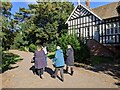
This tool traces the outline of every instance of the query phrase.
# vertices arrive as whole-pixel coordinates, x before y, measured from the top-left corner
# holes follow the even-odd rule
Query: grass
[[[11,64],[14,64],[18,61],[23,60],[20,56],[12,53],[4,52],[2,55],[2,64],[0,65],[0,69],[9,68]]]
[[[107,63],[113,61],[113,58],[112,57],[108,57],[98,56],[93,56],[89,59],[91,60],[91,64],[94,65],[98,65],[103,63]]]
[[[49,56],[47,57],[51,59],[55,57],[55,52],[51,52],[53,53],[50,53],[46,56]]]

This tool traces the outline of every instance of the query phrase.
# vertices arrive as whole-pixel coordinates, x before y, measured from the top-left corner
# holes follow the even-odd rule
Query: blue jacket
[[[55,57],[53,60],[53,61],[55,65],[55,67],[60,67],[64,66],[65,62],[64,61],[64,57],[63,52],[60,48],[59,50],[56,50]]]

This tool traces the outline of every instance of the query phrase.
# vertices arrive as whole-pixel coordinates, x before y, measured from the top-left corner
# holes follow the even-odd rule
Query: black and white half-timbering
[[[103,44],[110,44],[119,45],[120,43],[120,15],[118,11],[118,7],[120,7],[119,4],[119,2],[114,2],[103,6],[101,6],[97,8],[90,9],[90,6],[85,6],[80,3],[75,7],[73,11],[69,17],[66,22],[67,25],[68,23],[68,34],[75,34],[73,33],[77,34],[77,36],[81,39],[85,41],[88,39],[94,39]],[[86,4],[89,5],[91,4]],[[90,0],[86,0],[88,1]]]

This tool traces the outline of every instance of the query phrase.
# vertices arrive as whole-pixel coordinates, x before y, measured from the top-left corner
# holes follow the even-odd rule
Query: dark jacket
[[[68,48],[70,49],[67,49],[66,56],[67,54],[66,65],[70,66],[74,66],[74,52],[72,48]]]
[[[35,67],[36,69],[40,69],[46,67],[45,54],[43,50],[39,51],[35,51],[34,55],[35,61]]]

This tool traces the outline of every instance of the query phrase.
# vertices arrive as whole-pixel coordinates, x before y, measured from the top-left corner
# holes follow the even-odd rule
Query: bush
[[[11,44],[11,49],[18,49],[18,45],[19,47],[18,43],[17,45],[13,44],[12,46]]]
[[[32,44],[30,44],[29,49],[30,52],[35,52],[36,48],[37,49],[36,45]]]
[[[2,66],[1,64],[0,68],[4,70],[5,69],[9,68],[10,64],[14,64],[16,62],[20,60],[22,60],[22,58],[21,58],[17,55],[10,53],[4,53],[3,51],[2,56]]]
[[[54,52],[56,50],[56,46],[57,46],[55,42],[51,42],[53,43],[46,44],[46,46],[49,52]]]
[[[20,46],[20,49],[21,51],[25,51],[25,47],[24,46]]]
[[[72,35],[64,34],[66,35],[62,35],[61,38],[58,39],[57,44],[63,49],[64,53],[64,55],[66,55],[67,45],[70,44],[73,48],[74,50],[75,60],[79,60],[79,56],[78,58],[79,54],[80,46],[80,43],[76,35]],[[65,57],[66,59],[66,56]]]
[[[90,56],[90,52],[86,44],[82,44],[80,50],[79,49],[77,53],[79,53],[79,56],[76,57],[79,58],[78,62],[86,63],[87,64],[91,62],[89,60]]]
[[[81,44],[81,40],[80,42],[78,38],[76,35],[72,35],[64,34],[65,35],[61,35],[61,37],[60,37],[55,41],[51,43],[46,45],[47,47],[49,52],[54,52],[56,50],[56,46],[59,45],[64,52],[65,58],[66,60],[66,55],[67,45],[69,44],[73,47],[74,51],[74,55],[75,59],[76,62],[89,63],[89,61],[87,61],[90,56],[89,50],[88,49],[86,45],[82,43]],[[50,58],[54,56],[55,55],[50,55]]]

